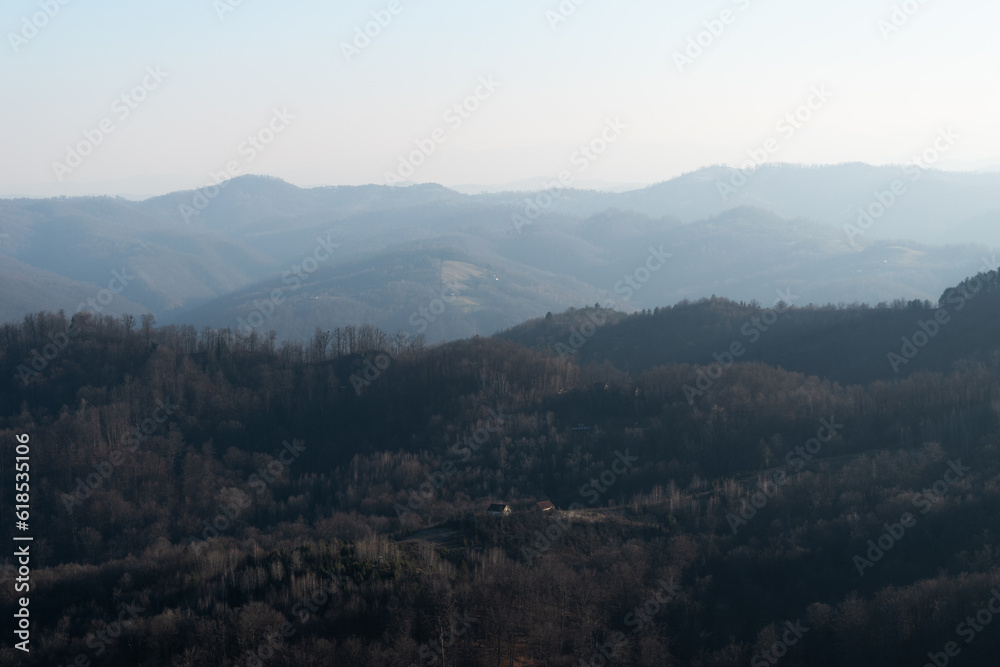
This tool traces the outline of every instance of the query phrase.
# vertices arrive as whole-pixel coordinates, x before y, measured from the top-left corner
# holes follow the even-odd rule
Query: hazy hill
[[[943,288],[982,268],[986,248],[971,246],[931,247],[905,242],[875,241],[862,250],[853,250],[842,235],[831,227],[801,219],[787,220],[761,209],[739,207],[709,219],[683,225],[674,219],[652,220],[636,213],[608,212],[581,221],[568,218],[537,222],[500,243],[502,253],[526,264],[544,265],[612,291],[617,283],[643,266],[653,246],[674,256],[630,297],[629,304],[648,308],[675,303],[681,299],[723,294],[736,299],[756,299],[769,304],[776,299],[776,290],[794,289],[806,303],[877,302],[899,297],[935,300]]]
[[[569,277],[541,271],[499,259],[474,258],[461,251],[445,247],[428,247],[383,253],[324,267],[298,281],[295,274],[263,281],[184,313],[179,320],[199,326],[245,328],[244,322],[255,326],[250,313],[269,310],[270,297],[274,289],[282,290],[273,314],[255,328],[260,335],[274,329],[282,339],[309,339],[316,326],[326,330],[366,322],[393,333],[402,331],[414,337],[422,333],[429,342],[493,333],[541,313],[564,308],[569,303],[595,303],[602,295],[589,285]]]
[[[768,164],[753,172],[741,188],[734,185],[741,182],[738,170],[726,167],[708,167],[643,189],[617,194],[568,192],[554,208],[578,214],[592,214],[612,207],[640,212],[655,217],[671,214],[683,222],[691,222],[746,205],[764,208],[784,217],[801,217],[835,226],[846,240],[843,224],[857,222],[860,207],[867,208],[878,201],[875,194],[890,190],[894,181],[900,180],[906,189],[858,240],[860,244],[871,239],[908,239],[928,244],[977,242],[993,246],[1000,245],[1000,227],[975,224],[986,218],[997,222],[1000,209],[1000,173],[958,173],[904,166],[875,166],[853,163],[840,165],[811,167],[785,164]]]
[[[415,207],[409,228],[396,228],[396,218],[381,212],[361,214],[333,224],[328,232],[318,228],[298,230],[287,237],[299,240],[298,263],[316,247],[316,237],[343,240],[334,257],[298,286],[265,331],[273,327],[283,337],[308,337],[316,326],[326,329],[366,321],[391,331],[413,329],[408,318],[441,294],[446,282],[437,266],[448,259],[469,265],[475,273],[497,275],[490,288],[475,292],[474,305],[444,313],[428,332],[429,340],[446,340],[493,332],[547,312],[599,302],[627,311],[676,303],[681,300],[715,294],[772,304],[780,293],[794,294],[796,304],[839,302],[845,298],[873,304],[903,294],[907,298],[935,300],[945,285],[955,283],[981,266],[985,248],[965,247],[932,248],[879,241],[857,252],[829,228],[802,220],[785,220],[760,209],[738,208],[710,220],[684,225],[670,218],[657,220],[635,213],[611,211],[585,219],[553,216],[514,234],[504,228],[503,210],[483,209],[478,219],[463,204]],[[280,274],[190,310],[176,312],[171,321],[226,327],[252,311],[254,302],[282,283]],[[365,235],[376,229],[390,229],[387,237],[402,240],[389,246]],[[347,248],[362,250],[361,258]]]
[[[224,183],[214,197],[211,188],[171,193],[138,203],[140,209],[162,220],[230,233],[260,231],[277,228],[294,228],[325,223],[368,211],[402,209],[430,202],[462,200],[465,196],[437,185],[419,185],[401,188],[374,185],[362,186],[339,186],[302,189],[276,178],[249,175],[238,177]],[[182,205],[192,208],[187,223],[181,209]],[[204,200],[196,200],[199,193],[205,196]]]
[[[852,245],[837,220],[865,193],[897,177],[898,168],[851,165],[812,168],[778,165],[764,167],[727,203],[718,196],[717,181],[734,172],[713,167],[640,190],[618,194],[574,189],[518,230],[513,221],[538,194],[509,192],[468,196],[435,185],[299,188],[274,178],[247,176],[233,179],[217,191],[179,192],[139,202],[104,197],[0,201],[0,256],[100,290],[118,269],[136,276],[121,295],[166,321],[230,326],[258,292],[310,257],[325,256],[316,273],[334,282],[313,281],[285,307],[286,335],[368,318],[388,328],[402,327],[427,298],[441,290],[440,275],[397,262],[399,256],[431,250],[459,252],[457,261],[507,277],[503,288],[478,294],[476,308],[440,319],[435,336],[450,339],[493,331],[526,318],[598,301],[626,310],[667,305],[717,293],[739,300],[774,301],[776,290],[793,289],[805,303],[869,302],[901,298],[934,299],[947,286],[982,268],[994,238],[992,217],[1000,208],[1000,175],[926,172],[892,211]],[[15,280],[0,287],[4,317],[16,319],[30,310],[66,307],[58,289],[34,288],[32,303],[13,293]],[[647,277],[645,266],[653,251],[672,257],[637,287],[627,288],[628,280]],[[984,245],[936,247],[929,238],[980,239]],[[201,211],[186,223],[179,208],[197,203]]]
[[[187,305],[229,292],[274,269],[272,260],[237,240],[216,234],[193,233],[142,212],[135,203],[113,198],[0,201],[0,218],[10,237],[0,248],[0,254],[72,280],[104,287],[113,276],[113,271],[124,271],[135,276],[121,294],[161,316],[181,305]],[[48,306],[50,301],[44,298],[34,307]]]
[[[37,312],[38,304],[44,303],[56,311],[63,310],[67,313],[76,313],[80,304],[90,299],[97,299],[100,288],[88,283],[70,280],[51,271],[31,266],[17,260],[0,255],[0,282],[4,295],[0,302],[0,322],[19,321],[26,313]],[[115,295],[108,305],[98,304],[103,313],[118,315],[126,312],[137,316],[148,310],[122,295]]]

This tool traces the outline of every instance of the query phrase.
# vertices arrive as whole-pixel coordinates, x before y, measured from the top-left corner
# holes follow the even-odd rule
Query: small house
[[[505,515],[510,514],[512,510],[508,504],[493,503],[488,507],[487,512],[490,515],[501,516]]]
[[[549,501],[542,501],[535,504],[535,506],[537,511],[544,513],[554,511],[555,507],[553,503]]]

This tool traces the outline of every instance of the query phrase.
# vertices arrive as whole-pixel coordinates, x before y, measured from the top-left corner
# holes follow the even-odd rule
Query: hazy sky
[[[503,182],[557,174],[572,165],[577,147],[600,137],[610,118],[621,123],[614,140],[580,178],[653,183],[708,164],[739,164],[773,137],[771,161],[903,163],[932,145],[939,129],[949,127],[961,137],[936,166],[961,169],[1000,163],[1000,57],[995,46],[1000,4],[969,0],[892,2],[855,0],[826,3],[785,0],[722,0],[717,2],[566,0],[561,5],[576,11],[553,26],[560,1],[411,0],[360,2],[234,0],[108,1],[6,0],[1,10],[0,81],[5,99],[0,109],[0,193],[67,194],[116,192],[146,194],[202,185],[233,161],[241,173],[268,173],[301,185],[382,183],[419,141],[435,150],[413,173],[412,180],[453,184]],[[379,11],[385,25],[349,63],[342,50]],[[810,100],[810,90],[824,86],[831,94],[796,128],[778,122]],[[680,70],[676,59],[702,31],[703,52]],[[90,145],[98,144],[72,168],[53,167],[67,162],[67,146]],[[481,94],[466,118],[445,112],[477,91]],[[894,4],[913,12],[897,14],[898,31],[888,32]],[[500,83],[492,93],[478,83],[481,77]],[[262,131],[259,151],[244,141]],[[275,109],[295,117],[275,120]],[[146,73],[160,69],[160,82]]]

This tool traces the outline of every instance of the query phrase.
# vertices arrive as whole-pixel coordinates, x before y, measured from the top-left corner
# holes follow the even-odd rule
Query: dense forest
[[[0,327],[1,515],[13,516],[14,436],[28,434],[31,445],[31,654],[19,652],[9,631],[0,640],[1,664],[173,666],[217,665],[518,665],[826,666],[992,664],[1000,647],[1000,629],[991,625],[1000,593],[1000,345],[997,337],[998,275],[980,274],[945,292],[938,304],[916,301],[869,306],[735,303],[718,297],[629,315],[593,306],[541,318],[494,336],[434,346],[367,326],[318,331],[308,343],[280,342],[272,335],[156,324],[152,317],[39,314]],[[9,620],[18,608],[16,558],[4,553],[0,611]]]

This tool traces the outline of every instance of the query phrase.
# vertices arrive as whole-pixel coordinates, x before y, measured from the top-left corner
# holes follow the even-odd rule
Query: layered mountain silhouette
[[[639,190],[618,193],[581,190],[508,192],[467,195],[433,184],[404,187],[348,186],[302,189],[275,178],[245,175],[208,190],[177,192],[138,202],[110,197],[0,200],[0,317],[7,321],[41,309],[70,311],[108,286],[116,271],[131,277],[106,312],[153,312],[160,321],[237,328],[255,312],[261,333],[274,329],[282,339],[307,338],[317,326],[326,329],[365,321],[390,331],[422,333],[432,342],[494,332],[548,312],[597,303],[627,311],[668,305],[713,294],[769,305],[790,288],[802,303],[877,302],[899,298],[935,301],[945,287],[994,264],[992,248],[1000,245],[1000,175],[847,164],[822,168],[770,164],[745,177],[733,168],[711,167]],[[860,220],[860,210],[879,214]]]

